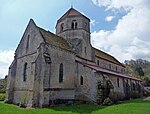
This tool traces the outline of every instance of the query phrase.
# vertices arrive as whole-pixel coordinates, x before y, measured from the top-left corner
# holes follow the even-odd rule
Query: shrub
[[[110,98],[106,98],[106,100],[105,98],[102,104],[103,105],[109,106],[113,104],[112,100]]]
[[[28,105],[24,102],[22,102],[18,105],[22,108],[26,108],[27,106]]]
[[[136,98],[140,98],[142,96],[136,91],[135,91],[131,93],[131,98],[135,99]]]
[[[111,98],[113,102],[116,103],[119,101],[124,99],[124,95],[121,93],[120,92],[116,92],[112,91],[109,96],[110,100]]]
[[[0,101],[4,101],[5,100],[5,96],[7,95],[4,94],[0,94]]]

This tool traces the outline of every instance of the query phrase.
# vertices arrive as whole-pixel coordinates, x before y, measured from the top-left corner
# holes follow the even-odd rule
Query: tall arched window
[[[27,63],[25,63],[24,66],[23,77],[23,81],[26,81],[27,79]]]
[[[83,76],[81,76],[80,79],[80,85],[83,85]]]
[[[119,78],[117,78],[117,85],[119,88],[120,83],[119,85]]]
[[[72,22],[71,28],[73,29],[77,29],[77,22],[78,21],[74,20]]]
[[[97,60],[97,64],[99,67],[99,60]]]
[[[85,46],[84,51],[85,51],[85,55],[87,55],[87,50]]]
[[[109,64],[109,68],[111,71],[111,64]]]
[[[63,82],[63,64],[61,63],[59,67],[59,83]]]
[[[27,40],[26,49],[30,48],[29,47],[29,41],[30,35],[27,36]]]
[[[64,30],[64,23],[62,23],[60,28],[60,32],[63,32]]]

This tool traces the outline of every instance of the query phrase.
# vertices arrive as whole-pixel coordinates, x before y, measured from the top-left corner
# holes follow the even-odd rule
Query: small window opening
[[[97,64],[99,67],[99,60],[97,60]]]
[[[26,81],[27,79],[27,63],[25,63],[24,66],[23,79],[23,81]]]
[[[81,76],[80,79],[80,85],[83,85],[83,76]]]
[[[77,29],[77,21],[75,20],[73,20],[71,26],[72,29]]]
[[[111,64],[109,64],[109,68],[111,71]]]
[[[118,88],[120,84],[119,83],[119,78],[117,78],[117,82]]]
[[[61,63],[59,67],[59,83],[63,82],[63,64]]]
[[[85,50],[85,54],[86,56],[87,52],[86,46],[84,50]]]
[[[29,42],[30,38],[29,40],[30,36],[30,35],[27,36],[27,40],[26,49],[30,48],[29,47]]]
[[[64,23],[62,23],[61,26],[60,31],[63,32],[64,30]]]

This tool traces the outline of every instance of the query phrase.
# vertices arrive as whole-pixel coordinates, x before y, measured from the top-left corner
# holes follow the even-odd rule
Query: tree
[[[142,68],[143,67],[136,67],[135,71],[138,72],[139,76],[144,76],[144,72]]]
[[[143,78],[144,82],[145,87],[146,86],[150,86],[150,79],[147,77],[145,77]]]

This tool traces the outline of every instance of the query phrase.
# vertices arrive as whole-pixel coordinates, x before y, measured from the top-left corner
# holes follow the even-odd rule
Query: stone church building
[[[7,92],[6,101],[16,104],[22,102],[26,102],[28,107],[39,107],[48,106],[52,104],[56,100],[64,101],[77,100],[87,101],[98,104],[100,103],[111,94],[114,93],[119,96],[125,98],[129,98],[133,92],[137,93],[141,95],[142,93],[142,89],[141,80],[130,76],[125,73],[125,69],[124,65],[120,63],[117,59],[110,55],[102,51],[95,48],[91,46],[90,25],[90,19],[73,8],[71,8],[57,21],[56,28],[56,35],[36,25],[34,21],[31,19],[28,24],[19,44],[15,52],[14,60],[10,66],[9,71],[8,78],[6,94]]]

